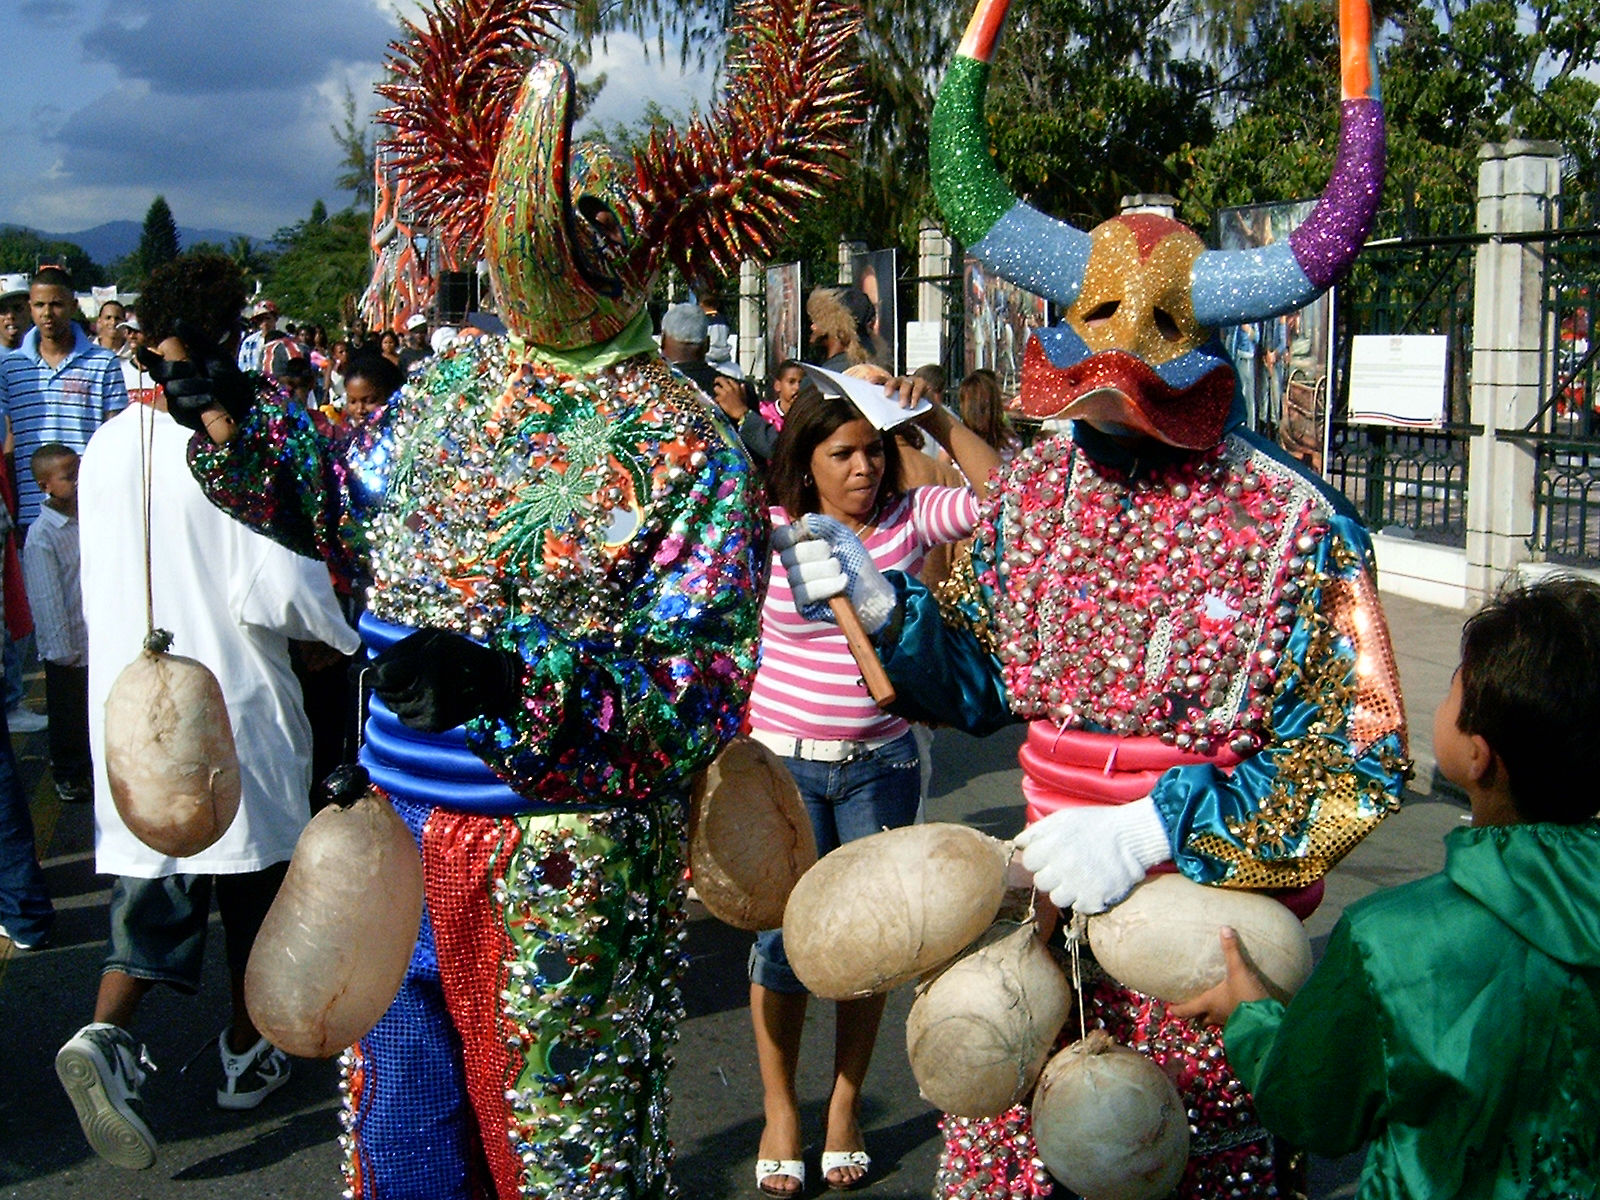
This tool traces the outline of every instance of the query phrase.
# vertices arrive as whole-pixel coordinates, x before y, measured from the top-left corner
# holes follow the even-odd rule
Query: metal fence
[[[1528,545],[1548,561],[1572,565],[1600,562],[1600,393],[1592,326],[1595,297],[1600,293],[1600,194],[1559,197],[1544,250],[1544,290],[1542,300],[1541,404],[1535,417],[1521,431],[1501,431],[1500,438],[1531,441],[1535,457],[1535,524]]]
[[[1471,321],[1473,298],[1474,214],[1470,205],[1423,210],[1414,208],[1382,212],[1375,234],[1336,294],[1334,354],[1338,387],[1332,402],[1327,479],[1351,500],[1369,527],[1451,546],[1465,546],[1469,443],[1479,428],[1470,424]],[[1445,334],[1448,338],[1447,423],[1438,430],[1419,431],[1349,423],[1347,417],[1352,338],[1364,334]]]

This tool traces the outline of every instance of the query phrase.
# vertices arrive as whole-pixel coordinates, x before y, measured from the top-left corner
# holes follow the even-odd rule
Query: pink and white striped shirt
[[[832,623],[807,621],[795,607],[786,573],[774,552],[769,587],[763,607],[760,658],[748,710],[748,724],[754,730],[812,739],[863,740],[897,736],[908,727],[903,719],[881,712],[868,694],[842,633]],[[915,573],[929,548],[970,536],[978,520],[978,500],[969,489],[931,486],[914,488],[882,513],[864,544],[877,568]],[[790,522],[781,507],[769,510],[774,528]]]

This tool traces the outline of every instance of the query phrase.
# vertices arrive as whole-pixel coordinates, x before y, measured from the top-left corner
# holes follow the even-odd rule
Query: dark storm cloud
[[[397,27],[372,4],[315,0],[284,0],[266,5],[250,0],[134,0],[115,9],[83,32],[82,43],[87,59],[115,67],[125,78],[146,81],[155,92],[189,95],[222,95],[278,89],[287,94],[325,79],[334,64],[353,61],[378,61]]]

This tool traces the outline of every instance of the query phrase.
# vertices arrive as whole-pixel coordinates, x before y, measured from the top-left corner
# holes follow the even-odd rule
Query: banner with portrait
[[[981,368],[994,371],[1008,404],[1017,397],[1020,387],[1020,372],[1025,345],[1033,330],[1049,324],[1049,305],[1047,300],[995,275],[977,259],[969,256],[964,262],[965,342],[964,375]]]
[[[1334,292],[1332,288],[1301,309],[1277,318],[1219,330],[1237,373],[1245,423],[1319,473],[1327,450]],[[1221,250],[1255,249],[1287,239],[1291,231],[1311,214],[1316,200],[1224,208],[1218,213],[1218,245]]]
[[[870,330],[878,340],[884,366],[893,371],[900,371],[900,343],[898,314],[897,251],[892,248],[853,255],[851,262],[854,284],[875,305],[876,315]]]
[[[802,319],[801,264],[794,262],[771,265],[766,270],[766,379],[776,378],[778,364],[787,359],[801,358]]]

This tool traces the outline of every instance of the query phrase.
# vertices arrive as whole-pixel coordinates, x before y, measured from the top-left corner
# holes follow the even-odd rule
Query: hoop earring
[[[814,485],[814,480],[810,472],[808,472],[803,475],[802,481],[803,485],[809,487]]]

